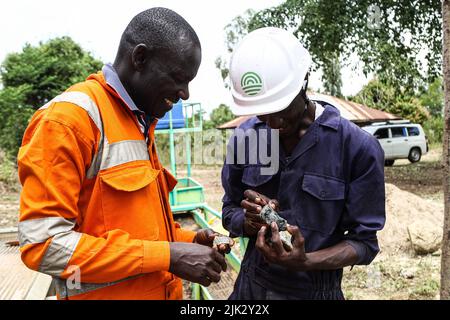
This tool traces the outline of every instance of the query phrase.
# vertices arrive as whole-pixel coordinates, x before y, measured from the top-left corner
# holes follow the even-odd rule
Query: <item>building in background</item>
[[[346,100],[325,94],[313,93],[310,92],[308,97],[312,100],[323,105],[329,104],[337,108],[340,112],[341,116],[353,122],[359,126],[364,126],[376,122],[378,122],[403,119],[400,117],[380,110],[374,109],[358,103]],[[240,116],[217,127],[219,129],[234,129],[251,117],[252,116]]]

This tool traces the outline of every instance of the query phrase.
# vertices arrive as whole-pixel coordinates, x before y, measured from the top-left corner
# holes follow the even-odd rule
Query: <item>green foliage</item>
[[[220,104],[219,107],[216,108],[211,112],[209,121],[205,121],[203,127],[205,130],[210,129],[214,129],[223,124],[235,118],[235,117],[228,106],[224,104]]]
[[[4,153],[0,151],[0,192],[5,191],[16,191],[19,187],[17,172],[17,170],[14,162],[9,159]]]
[[[21,53],[12,53],[8,55],[2,64],[0,70],[0,74],[4,88],[12,87],[16,88],[25,84],[29,86],[24,102],[28,105],[38,108],[57,95],[65,90],[71,85],[84,80],[90,74],[99,70],[102,66],[102,62],[93,58],[91,54],[85,51],[69,37],[63,37],[50,40],[45,43],[41,43],[37,46],[33,46],[26,44]]]
[[[403,118],[410,120],[411,122],[423,124],[429,117],[427,110],[421,105],[418,99],[412,98],[408,100],[401,100],[388,107],[387,110],[389,112],[396,115],[399,115]]]
[[[22,140],[22,136],[34,111],[31,107],[24,103],[27,95],[30,91],[30,86],[25,84],[17,87],[7,87],[0,91],[0,118],[4,120],[0,122],[0,149],[4,150],[6,156],[12,159],[16,156]]]
[[[438,78],[428,86],[424,91],[424,92],[420,97],[421,104],[427,108],[431,115],[436,116],[442,116],[443,114],[444,99],[443,98],[443,87],[442,78]]]
[[[410,294],[409,298],[414,300],[421,299],[431,299],[435,298],[437,292],[439,292],[440,285],[439,282],[434,279],[427,279],[422,282],[415,287]]]
[[[332,96],[343,97],[341,90],[342,85],[341,70],[341,66],[338,55],[334,55],[336,56],[329,58],[330,63],[324,64],[323,67],[323,74],[327,75],[323,84],[324,86],[324,91]]]
[[[376,79],[371,81],[361,89],[359,93],[353,97],[349,97],[350,100],[363,104],[369,107],[388,112],[416,123],[424,123],[429,118],[429,114],[426,108],[422,106],[420,100],[406,93],[401,94],[397,93],[394,87],[383,83]]]
[[[397,92],[413,91],[436,78],[441,72],[442,33],[441,26],[442,15],[440,1],[404,0],[287,0],[278,6],[259,11],[248,21],[248,27],[241,35],[260,27],[269,26],[284,28],[293,32],[309,50],[315,63],[315,69],[321,68],[325,71],[322,80],[329,94],[339,87],[340,76],[329,70],[338,69],[340,64],[349,65],[347,57],[355,53],[362,62],[364,74],[376,73],[381,81],[394,87]],[[240,29],[231,24],[225,30],[228,35],[233,29],[235,37],[240,34]],[[419,52],[424,52],[426,63],[419,59]],[[231,48],[235,42],[229,42]],[[244,21],[249,19],[245,16]]]
[[[0,91],[0,136],[0,147],[6,154],[8,158],[14,159],[21,143],[22,137],[35,108],[39,108],[54,97],[64,91],[73,84],[84,80],[90,73],[98,71],[103,64],[94,58],[68,37],[63,37],[50,40],[37,46],[25,45],[22,52],[9,54],[0,67],[0,71],[3,87]]]
[[[348,98],[351,100],[365,105],[369,107],[381,110],[386,111],[388,105],[392,105],[396,102],[397,96],[395,92],[394,88],[383,83],[376,79],[374,79],[367,84],[354,96]]]
[[[438,144],[442,143],[443,139],[444,127],[444,120],[442,116],[435,116],[427,120],[423,123],[423,127],[427,137],[428,137],[430,144]]]

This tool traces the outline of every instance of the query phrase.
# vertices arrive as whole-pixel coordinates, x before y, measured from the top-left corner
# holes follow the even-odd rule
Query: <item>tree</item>
[[[22,140],[23,133],[34,110],[40,107],[74,83],[82,81],[91,73],[98,71],[103,63],[93,58],[91,54],[85,51],[69,37],[54,38],[45,43],[41,43],[37,46],[25,45],[21,53],[10,53],[0,66],[0,74],[3,87],[0,91],[0,138],[0,146],[10,159],[14,159]]]
[[[421,104],[426,107],[432,116],[437,116],[442,117],[443,113],[443,108],[444,104],[443,97],[443,87],[442,78],[440,77],[435,79],[435,81],[431,83],[425,88],[423,93],[420,97]]]
[[[365,74],[375,73],[382,82],[392,85],[399,92],[412,92],[424,84],[433,81],[440,73],[442,32],[440,27],[442,16],[439,1],[417,0],[288,0],[278,6],[259,11],[249,20],[247,32],[263,26],[281,27],[291,31],[303,42],[312,55],[315,69],[323,68],[323,82],[329,94],[339,86],[340,77],[330,70],[340,69],[340,65],[348,65],[350,56],[355,53],[362,63]],[[418,57],[421,52],[425,53],[425,65]]]
[[[323,67],[323,74],[326,75],[324,83],[323,82],[325,92],[333,96],[343,97],[341,90],[342,86],[341,65],[339,59],[339,54],[329,58],[330,63],[324,64]]]
[[[443,19],[442,23],[443,37],[443,75],[444,91],[445,113],[445,119],[443,151],[443,157],[444,177],[443,181],[444,195],[444,218],[441,263],[441,282],[440,295],[441,299],[450,300],[450,149],[449,151],[450,145],[450,0],[442,0],[442,13]]]
[[[26,44],[21,53],[12,53],[7,56],[0,68],[0,74],[4,88],[16,88],[25,84],[29,86],[24,103],[37,109],[51,99],[67,89],[67,87],[75,83],[85,80],[86,76],[101,69],[102,65],[101,61],[95,59],[90,53],[85,51],[69,37],[62,37],[50,40],[45,43],[41,43],[37,46],[33,46]]]
[[[398,94],[393,86],[383,83],[377,79],[372,80],[366,85],[354,96],[348,99],[365,105],[372,108],[388,112],[417,123],[424,123],[429,117],[429,111],[422,105],[420,100],[413,96],[406,94]]]
[[[20,85],[22,86],[12,88],[8,87],[0,91],[0,119],[3,119],[0,122],[0,147],[5,153],[8,158],[14,159],[17,154],[18,149],[21,143],[23,134],[34,111],[31,107],[27,106],[24,102],[30,90],[30,86],[26,85]]]
[[[205,129],[208,129],[215,128],[235,118],[235,117],[228,106],[224,104],[221,104],[211,112],[210,116],[210,120],[206,122],[205,127]]]

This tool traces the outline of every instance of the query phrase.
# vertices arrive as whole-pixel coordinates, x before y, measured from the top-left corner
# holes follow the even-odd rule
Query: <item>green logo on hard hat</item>
[[[261,91],[262,87],[262,81],[259,75],[254,72],[247,72],[242,76],[241,81],[241,86],[244,92],[248,95],[252,96],[257,94]]]

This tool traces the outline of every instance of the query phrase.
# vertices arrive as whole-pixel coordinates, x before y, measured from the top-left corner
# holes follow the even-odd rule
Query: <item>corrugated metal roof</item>
[[[370,122],[392,120],[401,119],[401,117],[396,116],[387,112],[367,107],[367,106],[354,102],[328,95],[322,94],[313,93],[308,95],[311,100],[318,101],[322,101],[330,104],[336,107],[340,112],[342,117],[354,122]]]
[[[323,102],[335,106],[340,112],[342,117],[347,119],[353,122],[362,124],[366,123],[390,120],[396,120],[402,118],[389,113],[368,107],[364,105],[325,94],[309,93],[308,97],[312,100],[319,102]],[[218,129],[232,129],[237,127],[252,116],[242,116],[234,119],[219,126]]]

